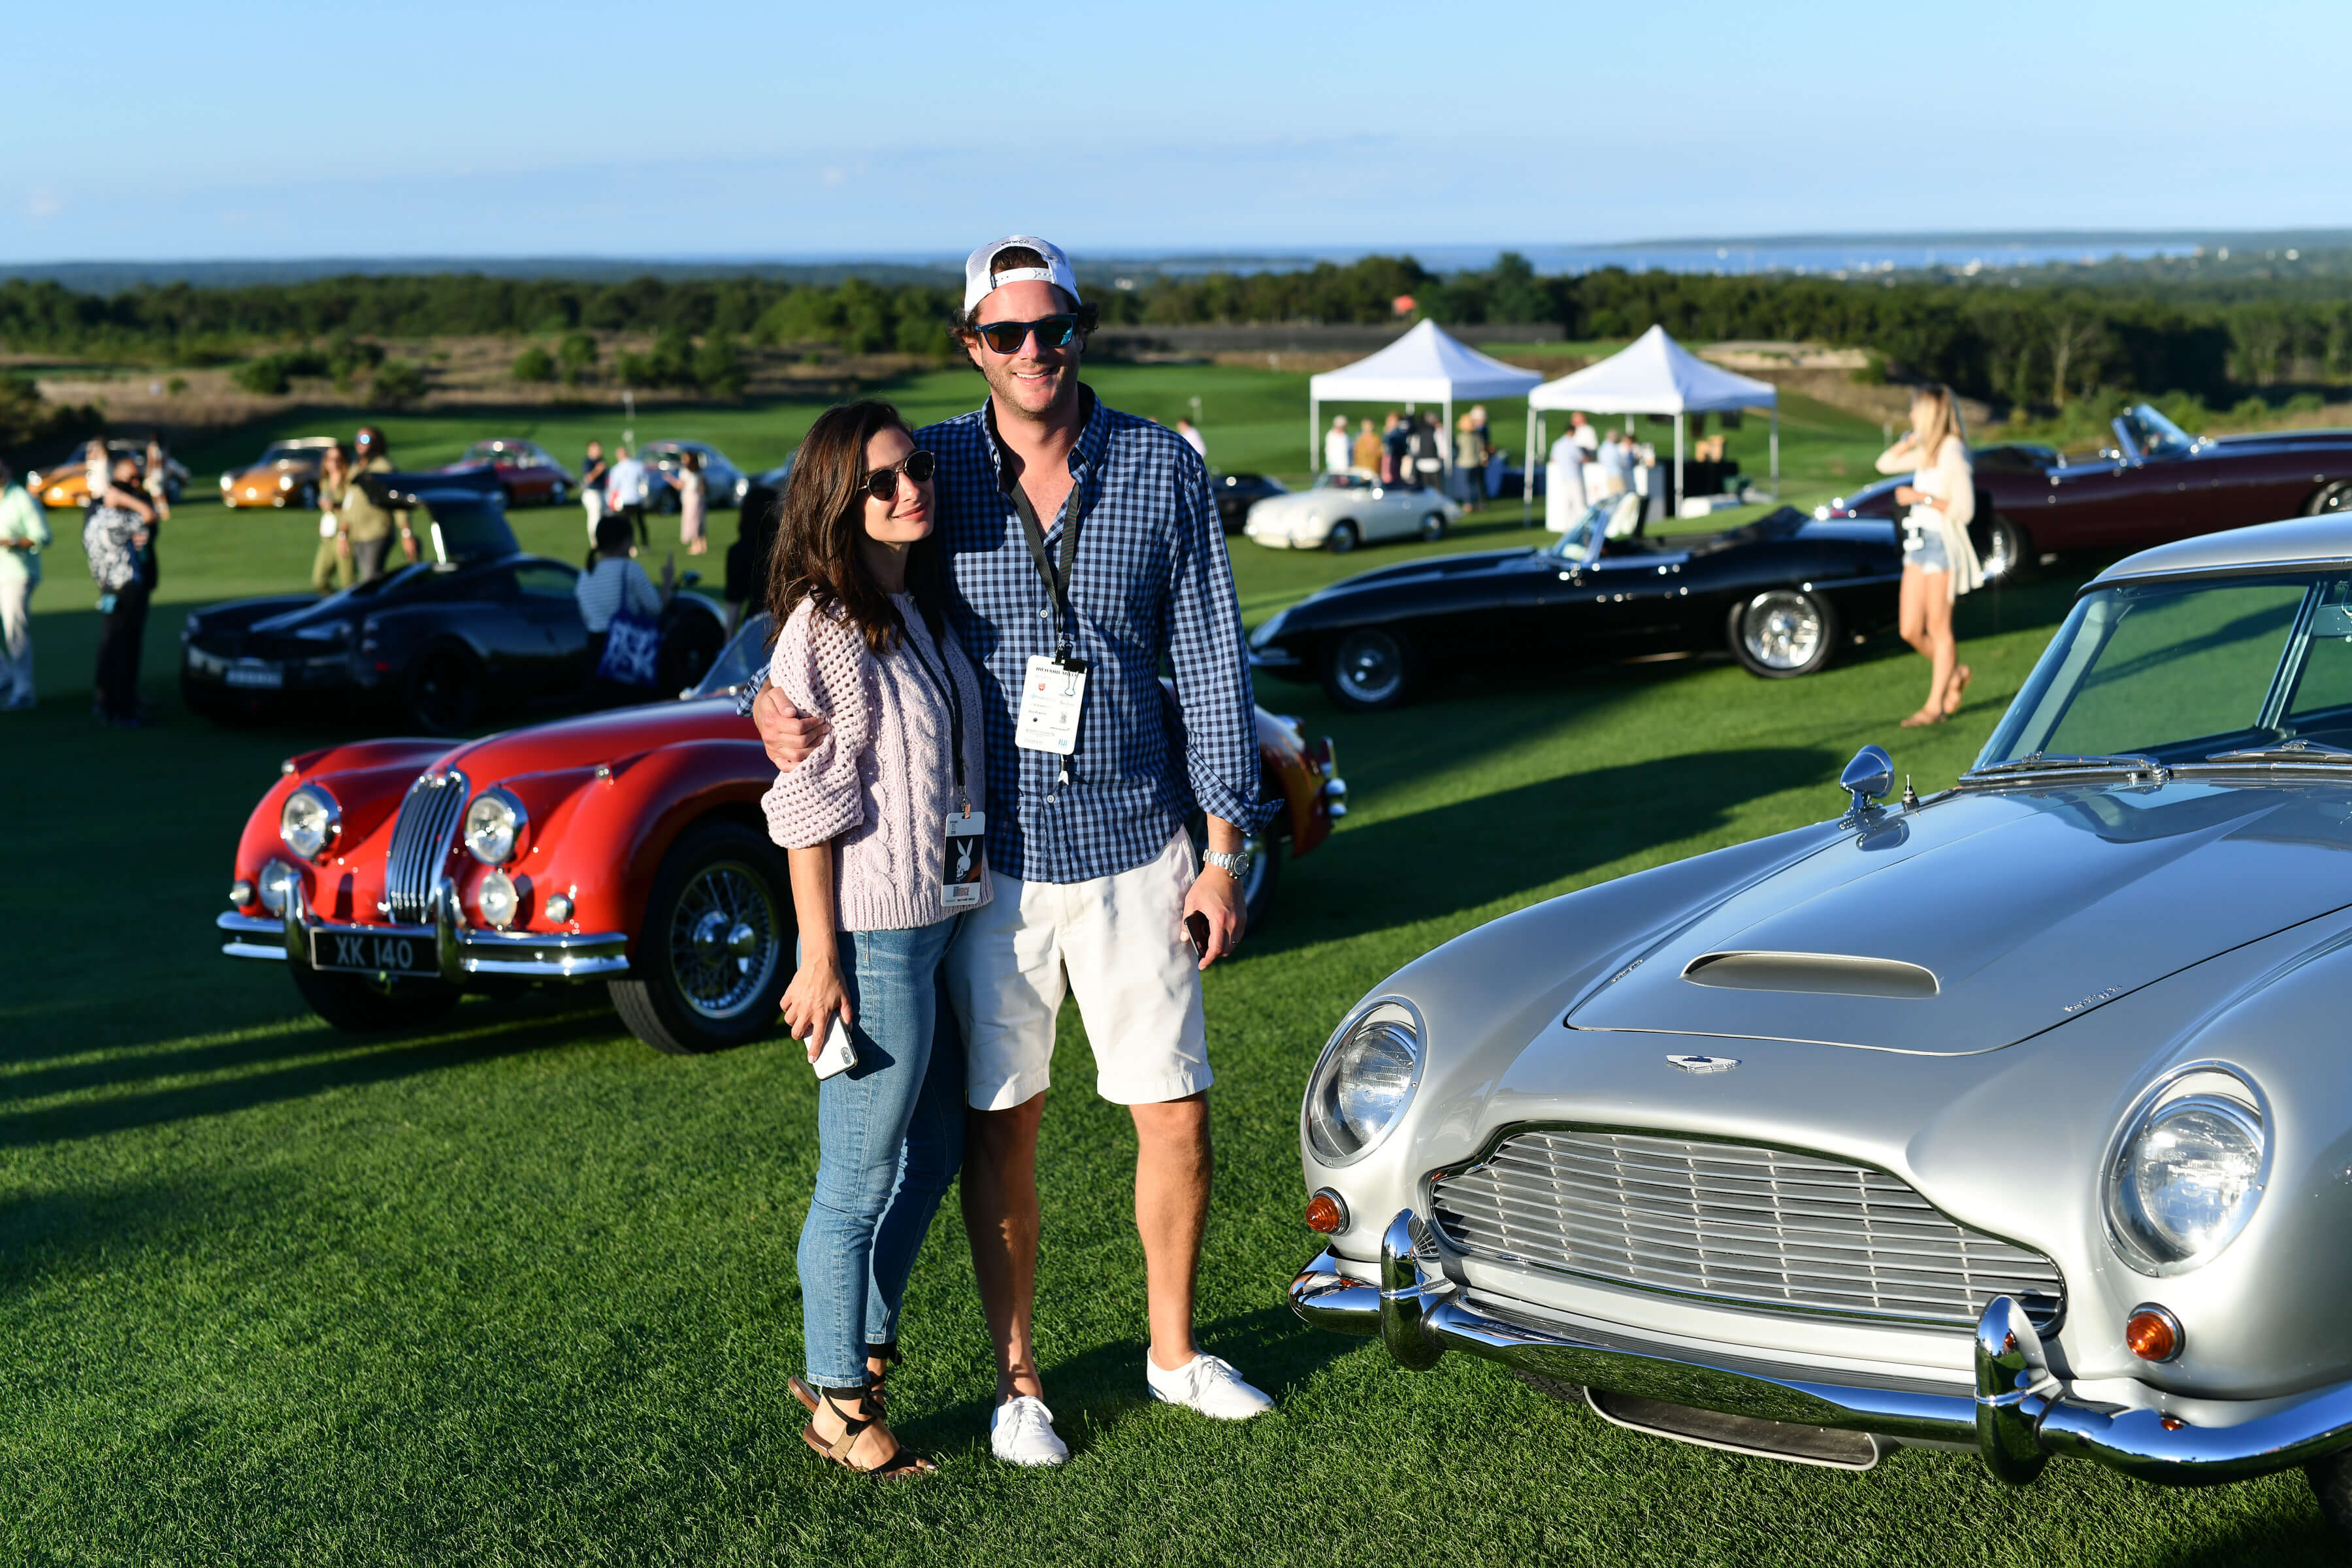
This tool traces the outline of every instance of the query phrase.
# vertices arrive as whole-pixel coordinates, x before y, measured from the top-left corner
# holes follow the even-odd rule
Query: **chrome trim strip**
[[[2290,1405],[2230,1426],[2194,1425],[2157,1408],[2125,1408],[2079,1398],[2051,1369],[2042,1338],[2022,1308],[2004,1295],[1990,1304],[1976,1331],[1974,1391],[1927,1392],[1921,1387],[1874,1386],[1863,1376],[1832,1383],[1728,1357],[1695,1358],[1685,1350],[1626,1340],[1612,1343],[1559,1326],[1468,1304],[1451,1280],[1424,1270],[1414,1240],[1418,1220],[1402,1210],[1383,1236],[1380,1289],[1346,1276],[1341,1260],[1327,1249],[1296,1277],[1287,1293],[1294,1311],[1309,1325],[1383,1339],[1403,1366],[1427,1368],[1452,1348],[1582,1387],[1759,1419],[1856,1430],[1900,1441],[1974,1447],[1995,1477],[2017,1485],[2031,1481],[2053,1455],[2075,1455],[2153,1482],[2199,1484],[2243,1479],[2292,1468],[2352,1445],[2352,1383],[2320,1389]]]
[[[308,938],[314,931],[402,935],[434,942],[445,976],[461,984],[467,975],[503,975],[546,979],[590,979],[627,973],[627,932],[505,932],[463,930],[453,922],[446,930],[438,920],[432,927],[324,921],[299,911],[299,891],[289,902],[293,921],[226,912],[216,917],[215,927],[231,938],[220,949],[226,957],[308,963]]]

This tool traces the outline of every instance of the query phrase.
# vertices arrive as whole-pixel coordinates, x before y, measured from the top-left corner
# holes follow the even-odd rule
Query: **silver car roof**
[[[2134,553],[2107,567],[2084,586],[2085,591],[2118,580],[2302,566],[2352,562],[2352,514],[2332,514],[2254,525],[2173,542]]]

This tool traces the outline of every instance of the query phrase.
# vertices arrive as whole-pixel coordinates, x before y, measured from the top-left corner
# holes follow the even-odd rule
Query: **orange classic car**
[[[252,464],[223,473],[220,482],[223,505],[231,508],[310,508],[316,505],[318,482],[324,453],[336,444],[332,437],[288,438],[271,442]]]
[[[78,508],[89,505],[89,497],[84,447],[78,443],[67,457],[52,467],[26,472],[25,486],[45,507],[53,509]],[[128,458],[138,465],[143,484],[148,449],[146,441],[117,438],[107,441],[110,462]],[[176,501],[190,473],[186,468],[167,455],[164,460],[164,491],[167,500]]]
[[[698,686],[679,700],[560,721],[459,744],[427,738],[361,741],[294,756],[247,818],[236,850],[228,910],[217,917],[227,956],[283,963],[308,1005],[331,1026],[354,1032],[425,1026],[447,1013],[467,991],[537,983],[604,983],[625,1024],[645,1043],[668,1053],[699,1053],[743,1044],[774,1028],[796,939],[785,857],[770,840],[759,801],[776,777],[745,711],[766,658],[767,617],[746,623]],[[1312,851],[1347,807],[1328,739],[1307,744],[1295,721],[1257,712],[1265,791],[1282,806],[1259,841],[1247,892],[1251,924],[1266,920],[1283,858]]]

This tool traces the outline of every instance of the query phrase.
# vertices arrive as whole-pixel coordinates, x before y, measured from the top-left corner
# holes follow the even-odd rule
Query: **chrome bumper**
[[[227,912],[217,917],[216,927],[229,937],[221,951],[231,957],[283,961],[309,967],[311,932],[344,932],[406,938],[431,944],[443,980],[460,985],[472,976],[509,976],[546,980],[599,978],[627,973],[627,935],[624,932],[574,933],[510,932],[471,929],[462,924],[454,881],[445,878],[434,890],[434,922],[428,926],[333,922],[310,915],[298,888],[291,890],[283,919]]]
[[[1453,1348],[1581,1387],[1766,1421],[1858,1431],[1902,1442],[1972,1447],[1997,1478],[2017,1484],[2031,1481],[2053,1455],[2074,1454],[2150,1480],[2186,1485],[2235,1480],[2288,1468],[2352,1444],[2352,1384],[2321,1390],[2286,1406],[2231,1426],[2196,1426],[2147,1408],[2123,1408],[2080,1399],[2050,1370],[2041,1340],[2021,1306],[2004,1295],[1991,1301],[1977,1330],[1975,1391],[1950,1390],[1925,1380],[1855,1378],[1831,1383],[1801,1370],[1727,1355],[1696,1361],[1682,1348],[1575,1331],[1466,1303],[1456,1282],[1424,1264],[1410,1210],[1398,1214],[1383,1237],[1379,1285],[1348,1278],[1328,1249],[1307,1266],[1288,1287],[1291,1308],[1309,1326],[1381,1340],[1401,1366],[1426,1369]]]

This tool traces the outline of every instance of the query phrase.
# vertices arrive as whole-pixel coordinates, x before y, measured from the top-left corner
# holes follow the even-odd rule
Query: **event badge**
[[[984,870],[985,814],[968,810],[950,813],[946,818],[940,902],[944,910],[976,907],[982,901]]]
[[[1016,722],[1015,744],[1022,748],[1068,756],[1075,752],[1087,673],[1086,665],[1077,659],[1059,660],[1034,655],[1028,659],[1025,681]]]

